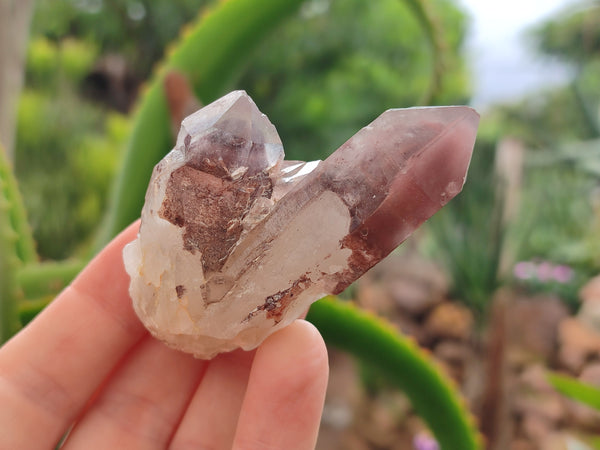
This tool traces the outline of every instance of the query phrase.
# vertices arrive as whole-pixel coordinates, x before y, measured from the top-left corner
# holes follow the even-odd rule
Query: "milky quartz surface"
[[[408,235],[459,192],[464,184],[478,125],[478,113],[467,107],[414,108],[389,110],[357,133],[324,162],[284,162],[283,148],[275,128],[244,91],[235,91],[184,119],[175,147],[155,168],[147,191],[139,236],[124,249],[125,267],[131,278],[130,293],[139,318],[155,337],[175,348],[205,359],[240,347],[248,351],[258,346],[267,336],[298,318],[312,302],[327,294],[340,292],[399,245]]]

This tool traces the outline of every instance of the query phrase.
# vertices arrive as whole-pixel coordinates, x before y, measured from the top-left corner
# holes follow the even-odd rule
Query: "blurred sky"
[[[501,2],[492,2],[477,0],[460,0],[472,17],[472,22],[467,47],[471,65],[474,93],[472,105],[483,109],[491,103],[517,99],[526,92],[541,87],[564,82],[569,79],[569,71],[567,67],[535,54],[524,32],[533,25],[569,7],[579,4],[579,0],[505,0]]]

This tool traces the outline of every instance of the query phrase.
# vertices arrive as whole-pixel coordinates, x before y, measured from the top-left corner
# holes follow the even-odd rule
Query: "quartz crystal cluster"
[[[275,128],[244,91],[234,91],[183,120],[175,147],[155,168],[147,191],[139,236],[123,250],[126,269],[131,278],[130,292],[137,315],[154,336],[175,348],[205,359],[240,347],[249,351],[259,345],[267,336],[298,318],[312,302],[329,293],[337,294],[398,246],[408,235],[458,193],[463,187],[480,117],[469,107],[390,109],[351,138],[323,162],[284,161],[283,148]]]

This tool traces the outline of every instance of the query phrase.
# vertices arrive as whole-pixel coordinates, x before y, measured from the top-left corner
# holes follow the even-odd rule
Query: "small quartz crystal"
[[[205,359],[238,348],[249,350],[258,346],[267,336],[298,318],[312,302],[327,294],[340,292],[383,258],[463,188],[479,121],[476,111],[464,106],[388,110],[351,138],[323,162],[284,161],[283,147],[275,128],[244,91],[234,91],[184,119],[174,148],[155,168],[147,191],[139,236],[124,249],[125,267],[131,278],[130,291],[136,313],[154,336],[175,348]]]

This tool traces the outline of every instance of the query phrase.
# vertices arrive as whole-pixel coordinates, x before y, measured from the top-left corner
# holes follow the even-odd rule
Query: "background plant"
[[[560,12],[529,32],[529,41],[543,57],[557,59],[571,67],[573,78],[567,85],[530,93],[520,101],[494,106],[485,112],[466,184],[461,195],[431,219],[430,224],[433,239],[425,241],[423,247],[427,254],[440,256],[452,280],[454,295],[469,306],[484,320],[489,301],[499,285],[511,285],[531,290],[557,293],[574,310],[578,304],[577,292],[584,282],[600,271],[598,256],[600,241],[598,186],[600,181],[600,88],[597,82],[600,71],[600,41],[599,36],[600,6],[593,2],[583,2],[571,11]],[[497,147],[506,136],[521,142],[524,150],[518,212],[505,222],[503,183],[494,173]],[[574,272],[568,281],[557,282],[533,277],[526,280],[513,276],[512,267],[520,261],[544,262],[567,267]]]

